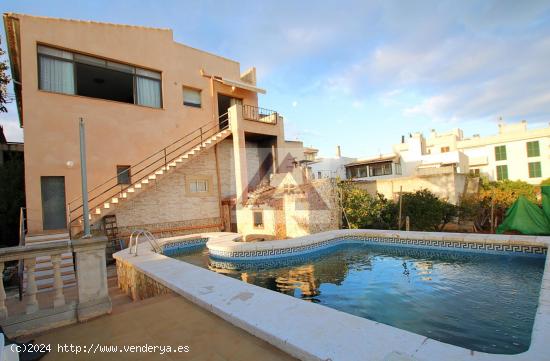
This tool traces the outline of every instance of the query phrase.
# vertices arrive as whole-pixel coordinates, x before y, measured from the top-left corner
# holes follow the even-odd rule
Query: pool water
[[[544,257],[516,257],[497,255],[436,251],[359,244],[347,244],[304,257],[283,259],[267,262],[223,262],[209,258],[206,246],[195,247],[180,254],[176,258],[259,286],[422,335],[430,338],[476,351],[501,354],[514,354],[526,351],[529,347],[533,324],[544,267]]]

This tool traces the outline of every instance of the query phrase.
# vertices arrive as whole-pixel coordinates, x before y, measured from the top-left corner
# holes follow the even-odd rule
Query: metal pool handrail
[[[130,254],[134,253],[135,256],[138,256],[138,248],[139,240],[140,236],[145,236],[145,237],[155,252],[158,253],[162,250],[161,249],[155,237],[151,232],[147,230],[140,229],[132,232],[130,236],[129,245],[129,252]],[[135,247],[135,252],[132,252],[132,247]]]

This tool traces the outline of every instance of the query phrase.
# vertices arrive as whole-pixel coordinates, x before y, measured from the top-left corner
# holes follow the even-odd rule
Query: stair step
[[[49,279],[53,279],[53,271],[51,274],[37,275],[35,275],[35,280],[39,281],[40,280]],[[74,270],[66,270],[60,272],[62,277],[65,276],[75,275],[74,274]]]
[[[142,184],[140,183],[136,183],[134,187],[137,189],[138,189],[142,188]]]
[[[45,263],[50,262],[51,260],[50,256],[38,256],[40,257],[36,257],[36,264]],[[67,259],[71,259],[72,261],[72,253],[68,252],[67,253],[63,253],[61,256],[61,260]]]
[[[163,175],[164,173],[164,169],[162,169],[157,171],[156,170],[155,175]]]
[[[117,197],[113,197],[111,201],[111,203],[115,204],[118,203],[118,198]]]
[[[45,290],[53,289],[53,283],[51,284],[43,284],[37,285],[38,292],[39,291],[47,291]],[[66,288],[64,287],[76,286],[76,279],[72,279],[70,280],[63,280],[63,287]]]
[[[155,180],[156,179],[156,175],[154,174],[147,177],[149,178],[147,179],[151,180]]]
[[[53,234],[46,234],[26,235],[25,240],[26,244],[34,243],[38,242],[47,241],[53,241],[58,240],[69,239],[69,234],[67,233],[55,233]]]
[[[147,179],[144,179],[140,182],[143,184],[148,184],[149,182],[150,181],[146,178]]]

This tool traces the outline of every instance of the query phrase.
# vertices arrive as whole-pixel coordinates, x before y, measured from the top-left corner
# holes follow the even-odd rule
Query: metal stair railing
[[[26,242],[26,207],[20,207],[19,231],[19,246],[25,246]],[[24,260],[18,260],[18,291],[19,301],[22,301],[23,297],[23,293],[24,271]]]
[[[88,191],[90,214],[94,214],[95,208],[101,208],[105,202],[111,203],[112,198],[120,197],[129,189],[140,183],[145,179],[161,170],[168,171],[168,165],[183,155],[197,147],[205,146],[204,142],[219,133],[229,128],[229,120],[226,114],[222,114],[217,121],[208,123],[190,132],[135,164]],[[82,197],[80,196],[68,202],[68,227],[70,234],[72,224],[82,218],[83,214],[83,210]],[[118,178],[124,174],[129,174],[131,180],[129,184],[118,184]]]

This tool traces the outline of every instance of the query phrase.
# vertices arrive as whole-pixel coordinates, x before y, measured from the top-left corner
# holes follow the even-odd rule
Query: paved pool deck
[[[218,317],[212,313],[175,294],[168,294],[134,302],[129,301],[113,309],[113,313],[87,322],[56,329],[34,337],[38,344],[52,344],[52,352],[45,357],[43,361],[86,360],[100,361],[105,360],[160,360],[217,361],[296,360],[284,352]],[[93,344],[127,346],[132,345],[168,346],[175,347],[189,345],[189,352],[162,354],[158,352],[127,352],[79,354],[57,352],[57,344],[70,344],[89,347]]]

